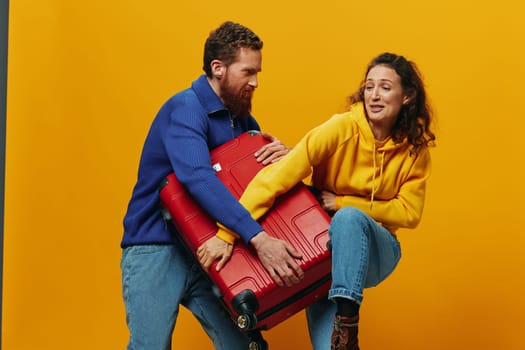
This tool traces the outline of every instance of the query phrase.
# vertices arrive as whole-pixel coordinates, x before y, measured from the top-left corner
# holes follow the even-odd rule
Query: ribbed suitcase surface
[[[275,284],[260,262],[255,252],[240,241],[236,241],[231,259],[220,272],[216,272],[213,264],[208,274],[233,318],[237,320],[239,327],[245,330],[258,330],[269,329],[326,295],[330,284],[331,259],[327,244],[330,218],[320,206],[315,198],[304,184],[300,183],[293,190],[278,198],[275,204],[260,222],[268,234],[288,242],[303,254],[303,259],[297,261],[305,273],[305,277],[300,283],[291,287],[280,287]],[[170,174],[160,189],[161,201],[185,244],[194,255],[201,244],[216,233],[216,224],[191,198],[184,188],[177,180],[175,174]],[[211,152],[212,164],[219,178],[237,199],[249,182],[263,166],[255,160],[253,153],[267,142],[259,133],[247,132]]]

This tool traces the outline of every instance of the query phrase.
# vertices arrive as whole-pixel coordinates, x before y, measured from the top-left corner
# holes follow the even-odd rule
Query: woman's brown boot
[[[359,316],[350,317],[342,316],[336,314],[334,322],[334,326],[332,335],[331,340],[331,350],[359,350],[358,341],[358,326]]]

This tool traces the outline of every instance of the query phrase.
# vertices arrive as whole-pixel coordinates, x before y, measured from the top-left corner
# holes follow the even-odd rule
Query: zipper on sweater
[[[234,123],[235,119],[231,116],[233,115],[229,114],[230,124],[231,128],[234,129],[235,127],[235,121]]]
[[[232,115],[231,112],[228,112],[230,122],[230,126],[232,130],[232,137],[235,137],[234,128],[235,130],[235,119]]]

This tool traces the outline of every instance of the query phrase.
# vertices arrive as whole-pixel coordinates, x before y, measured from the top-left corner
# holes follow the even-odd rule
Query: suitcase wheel
[[[232,299],[231,303],[233,307],[239,314],[246,313],[254,313],[259,307],[258,301],[256,295],[252,290],[246,289],[239,293]]]
[[[248,334],[249,340],[250,340],[249,345],[249,350],[268,350],[268,344],[263,338],[260,332],[259,331],[255,331]]]
[[[268,349],[268,345],[266,341],[263,340],[262,343],[254,342],[256,341],[251,341],[249,345],[249,350],[266,350]]]
[[[242,330],[248,330],[253,328],[257,323],[257,319],[255,315],[253,314],[240,314],[237,318],[237,323],[238,327]]]
[[[257,299],[254,292],[248,289],[242,291],[233,298],[231,303],[234,309],[238,314],[237,323],[238,327],[242,330],[249,330],[255,328],[257,323],[257,319],[255,313],[259,306]]]

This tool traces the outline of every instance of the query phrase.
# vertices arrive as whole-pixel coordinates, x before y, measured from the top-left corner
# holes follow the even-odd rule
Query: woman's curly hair
[[[433,114],[427,100],[425,89],[422,79],[416,64],[406,59],[402,56],[390,53],[382,53],[371,61],[367,68],[364,79],[359,90],[349,97],[350,104],[364,101],[365,80],[370,70],[377,65],[383,65],[392,68],[399,75],[404,92],[411,97],[408,103],[402,106],[400,113],[392,130],[392,138],[394,142],[399,143],[407,138],[408,143],[412,145],[411,154],[417,154],[422,147],[434,146],[435,135],[430,128],[433,121]]]

